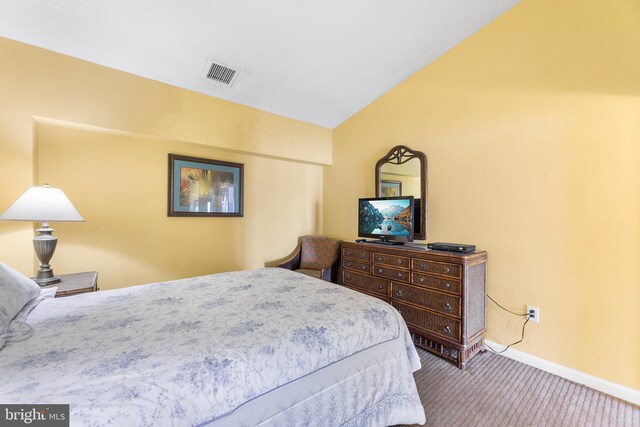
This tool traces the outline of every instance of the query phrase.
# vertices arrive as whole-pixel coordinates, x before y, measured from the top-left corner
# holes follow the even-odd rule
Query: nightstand
[[[63,297],[96,291],[98,287],[97,283],[98,273],[94,271],[86,272],[70,274],[57,275],[61,280],[61,282],[51,285],[42,287],[43,290],[54,287],[58,287],[55,297]]]

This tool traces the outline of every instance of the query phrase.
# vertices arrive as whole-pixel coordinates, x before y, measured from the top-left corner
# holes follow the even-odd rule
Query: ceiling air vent
[[[227,86],[232,86],[239,73],[240,70],[232,68],[218,61],[211,59],[209,59],[203,75],[204,78],[223,84]]]

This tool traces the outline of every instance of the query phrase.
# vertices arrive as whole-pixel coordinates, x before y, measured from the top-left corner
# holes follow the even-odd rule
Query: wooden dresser
[[[466,362],[483,349],[483,338],[485,330],[485,304],[486,252],[476,252],[468,254],[428,250],[418,245],[389,246],[372,243],[343,242],[339,284],[379,298],[391,304],[400,312],[408,326],[415,345],[453,362],[460,368],[464,369]]]

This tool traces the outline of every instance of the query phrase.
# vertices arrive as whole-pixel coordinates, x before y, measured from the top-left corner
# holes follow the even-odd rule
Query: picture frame
[[[168,207],[167,214],[171,217],[243,217],[243,192],[244,164],[173,154],[169,154],[168,189]]]
[[[381,180],[381,197],[393,197],[402,196],[402,182],[393,180]]]

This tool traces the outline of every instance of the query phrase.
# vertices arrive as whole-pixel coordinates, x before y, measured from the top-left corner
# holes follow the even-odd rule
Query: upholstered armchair
[[[278,265],[278,267],[289,269],[330,282],[337,283],[337,277],[339,265],[340,253],[340,241],[322,236],[303,236],[296,252],[290,258]]]

